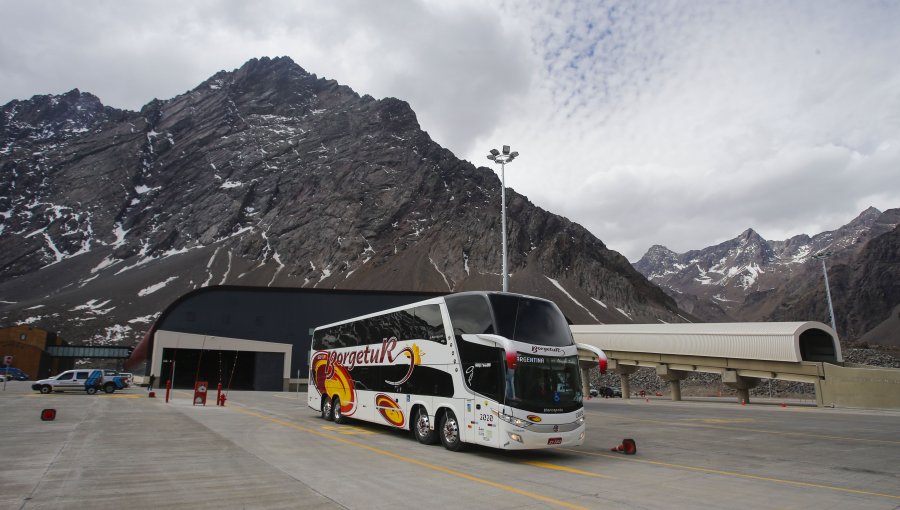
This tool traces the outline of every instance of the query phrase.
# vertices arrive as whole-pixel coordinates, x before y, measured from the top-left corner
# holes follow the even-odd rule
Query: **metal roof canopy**
[[[60,358],[92,358],[115,359],[127,359],[132,353],[133,347],[109,346],[69,345],[64,346],[47,346],[46,351],[49,355]]]
[[[576,342],[589,344],[607,351],[621,351],[721,358],[797,362],[805,361],[839,363],[843,360],[837,336],[829,326],[819,322],[803,322],[717,323],[685,324],[592,325],[571,325]]]

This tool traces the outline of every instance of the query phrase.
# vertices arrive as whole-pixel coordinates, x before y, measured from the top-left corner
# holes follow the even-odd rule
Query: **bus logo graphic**
[[[340,410],[343,415],[350,416],[355,412],[357,404],[357,398],[355,386],[353,380],[348,371],[343,365],[329,363],[328,353],[320,352],[312,358],[312,370],[315,380],[315,387],[320,395],[336,395],[340,400]]]

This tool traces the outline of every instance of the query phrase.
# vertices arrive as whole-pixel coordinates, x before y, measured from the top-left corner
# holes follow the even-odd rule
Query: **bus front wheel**
[[[459,451],[463,449],[464,444],[461,440],[460,429],[458,421],[453,412],[448,409],[442,417],[439,429],[439,434],[441,442],[445,448],[451,451]]]

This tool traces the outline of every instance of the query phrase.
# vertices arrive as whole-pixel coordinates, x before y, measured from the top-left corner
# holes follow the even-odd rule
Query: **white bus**
[[[448,450],[460,450],[468,442],[502,449],[531,449],[582,445],[585,433],[582,380],[576,345],[564,315],[552,301],[521,295],[496,292],[466,292],[444,296],[316,328],[310,350],[308,405],[325,419],[341,423],[350,418],[411,430],[418,441],[427,445],[440,441]],[[601,369],[605,369],[606,356],[594,347],[580,346],[599,355]]]

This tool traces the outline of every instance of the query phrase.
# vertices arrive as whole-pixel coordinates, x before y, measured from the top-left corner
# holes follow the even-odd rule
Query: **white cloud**
[[[900,3],[801,0],[793,2],[509,2],[337,1],[81,1],[31,2],[0,0],[0,103],[41,93],[60,93],[75,87],[97,94],[108,105],[137,109],[154,97],[169,98],[190,89],[220,69],[231,70],[252,57],[287,55],[307,70],[377,97],[394,96],[408,101],[434,140],[481,166],[487,149],[507,143],[522,154],[507,170],[507,184],[548,210],[566,215],[633,260],[657,242],[680,252],[717,243],[752,226],[770,240],[838,227],[870,204],[883,209],[900,206],[900,59]]]

